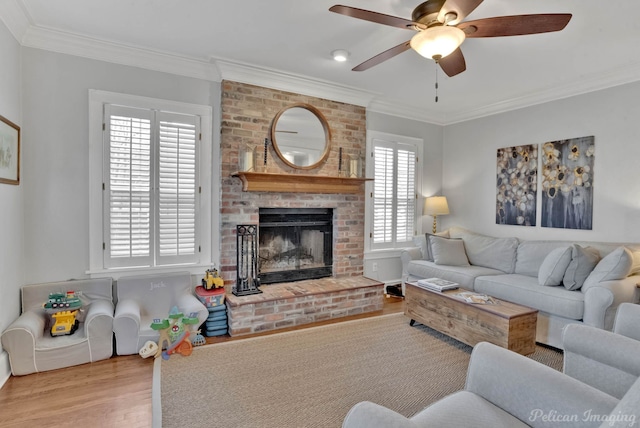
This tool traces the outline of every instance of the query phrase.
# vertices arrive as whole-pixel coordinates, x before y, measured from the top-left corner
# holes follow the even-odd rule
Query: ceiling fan
[[[417,6],[412,13],[411,20],[375,12],[342,5],[332,6],[329,10],[336,13],[372,22],[400,28],[418,31],[410,40],[385,51],[356,66],[352,71],[364,71],[389,59],[411,48],[423,56],[435,60],[450,78],[466,70],[466,63],[460,47],[465,38],[476,38],[524,35],[560,31],[567,25],[571,18],[572,14],[538,14],[494,17],[462,22],[461,21],[481,4],[483,0],[429,0]]]

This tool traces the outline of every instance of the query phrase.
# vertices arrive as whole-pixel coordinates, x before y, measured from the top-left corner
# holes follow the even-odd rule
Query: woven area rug
[[[156,360],[154,370],[154,425],[167,428],[189,427],[266,428],[340,427],[347,412],[357,402],[369,400],[410,416],[437,400],[464,387],[466,372],[472,348],[419,324],[410,327],[404,314],[389,315],[198,347],[190,357],[172,356],[169,361]],[[562,353],[554,349],[539,346],[530,357],[558,370],[562,369]]]

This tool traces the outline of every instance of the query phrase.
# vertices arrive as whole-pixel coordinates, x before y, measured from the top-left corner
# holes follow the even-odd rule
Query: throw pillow
[[[516,254],[518,246],[518,240],[515,238],[497,238],[471,233],[459,235],[454,238],[462,238],[464,242],[466,254],[470,264],[499,270],[506,273],[513,273],[516,262]]]
[[[583,283],[601,259],[599,251],[592,247],[588,247],[584,248],[576,244],[572,245],[572,258],[566,271],[563,280],[564,287],[569,290],[577,290],[582,287]]]
[[[572,253],[571,247],[561,247],[553,250],[547,255],[539,269],[538,276],[538,281],[540,285],[547,286],[554,286],[559,285],[562,283],[565,272],[571,261]]]
[[[630,250],[632,254],[633,261],[632,268],[630,275],[634,275],[640,273],[640,250]]]
[[[425,251],[425,255],[424,259],[430,261],[434,261],[433,253],[431,247],[431,243],[429,237],[432,236],[436,236],[440,237],[449,238],[449,232],[450,231],[446,230],[445,231],[439,232],[435,234],[429,233],[425,233],[425,238],[426,244]]]
[[[582,289],[583,293],[590,287],[595,285],[602,281],[619,280],[627,277],[631,271],[633,264],[633,256],[630,250],[621,246],[602,258],[584,282]]]
[[[428,238],[424,235],[416,235],[413,237],[413,241],[415,246],[420,248],[421,255],[423,260],[428,260],[427,245]]]
[[[458,266],[469,266],[469,262],[465,252],[464,243],[461,239],[451,239],[432,235],[429,238],[432,253],[435,264],[441,265]]]

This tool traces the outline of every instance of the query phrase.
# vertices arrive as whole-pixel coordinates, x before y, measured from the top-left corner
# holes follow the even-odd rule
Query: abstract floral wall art
[[[593,187],[595,146],[593,136],[583,137],[544,143],[542,147],[542,175],[541,179],[542,199],[542,227],[590,230],[592,229],[593,206]]]
[[[534,145],[516,146],[497,149],[496,211],[496,224],[531,226],[536,226],[537,178],[538,156],[538,148]]]

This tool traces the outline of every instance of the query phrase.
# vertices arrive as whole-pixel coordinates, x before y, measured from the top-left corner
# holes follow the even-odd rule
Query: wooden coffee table
[[[535,345],[537,314],[537,310],[502,300],[495,299],[498,304],[472,304],[454,296],[458,292],[469,291],[461,288],[442,292],[427,290],[407,282],[405,293],[405,315],[411,319],[410,325],[414,325],[416,321],[458,340],[471,346],[483,341],[490,342],[521,354],[526,355],[535,352]]]

